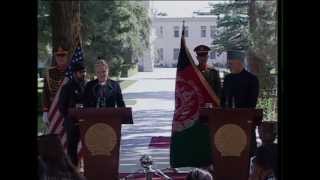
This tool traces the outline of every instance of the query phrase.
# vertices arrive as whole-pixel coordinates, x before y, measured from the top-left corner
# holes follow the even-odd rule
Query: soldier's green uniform
[[[45,74],[44,80],[43,99],[43,112],[48,112],[55,96],[57,92],[65,77],[66,67],[61,67],[65,65],[61,64],[60,67],[58,62],[56,66],[49,67],[49,68]],[[69,52],[61,47],[59,47],[55,53],[56,59],[57,57],[66,56],[68,53]]]
[[[205,123],[201,123],[201,120],[197,120],[194,124],[192,128],[190,128],[184,132],[183,136],[185,136],[188,141],[192,146],[185,152],[190,154],[190,159],[184,159],[185,162],[189,162],[188,166],[199,167],[206,167],[210,166],[213,162],[212,161],[212,151],[211,146],[210,131],[208,127]],[[210,86],[218,97],[219,97],[221,89],[221,84],[219,75],[218,71],[212,68],[209,68],[206,66],[208,58],[208,53],[210,48],[204,45],[199,45],[193,50],[196,52],[198,61],[199,61],[199,66],[197,67]]]
[[[217,96],[220,97],[221,93],[221,80],[219,76],[219,72],[213,68],[208,68],[206,64],[208,59],[208,53],[210,50],[211,49],[207,46],[203,45],[200,45],[194,48],[194,50],[198,56],[197,58],[201,57],[201,61],[205,62],[205,66],[203,67],[200,66],[200,61],[199,64],[198,69],[200,70],[207,81],[211,87],[214,91]]]
[[[216,70],[212,68],[206,68],[206,69],[201,71],[203,75],[207,81],[218,97],[220,97],[221,93],[221,80],[219,74],[220,73]]]
[[[65,70],[59,70],[57,66],[53,66],[49,68],[45,75],[44,80],[43,99],[43,111],[46,112],[48,111],[55,96],[65,76]]]

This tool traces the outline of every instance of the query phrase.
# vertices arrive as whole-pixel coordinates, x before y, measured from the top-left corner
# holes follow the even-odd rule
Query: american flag
[[[80,45],[79,44],[76,48],[66,72],[66,75],[58,90],[50,107],[48,114],[49,125],[48,132],[50,134],[58,134],[59,137],[61,142],[64,149],[64,152],[67,153],[67,138],[65,130],[63,126],[63,123],[64,119],[58,108],[58,104],[59,96],[61,91],[61,87],[74,77],[72,77],[73,71],[73,66],[78,63],[84,62],[84,58],[82,49]],[[82,147],[81,142],[79,142],[78,151],[79,158],[81,155]]]
[[[73,71],[72,70],[74,65],[78,63],[83,63],[84,58],[83,53],[83,52],[80,46],[79,46],[75,49],[75,53],[74,53],[71,61],[70,64],[67,69],[66,73],[66,77],[69,77],[67,78],[71,79],[73,78],[72,75]]]

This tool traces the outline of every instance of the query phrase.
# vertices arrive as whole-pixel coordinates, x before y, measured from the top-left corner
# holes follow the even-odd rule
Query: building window
[[[188,26],[185,26],[185,37],[186,37],[190,36],[188,35],[189,33]]]
[[[163,48],[159,48],[158,51],[158,59],[161,61],[163,61],[164,57],[163,56]]]
[[[163,26],[160,26],[159,33],[159,37],[162,38],[163,38]]]
[[[201,37],[206,37],[206,26],[201,26]]]
[[[178,59],[179,53],[179,48],[174,48],[173,51],[173,59],[176,60]]]
[[[213,40],[215,38],[216,28],[215,26],[210,26],[210,36]]]
[[[216,59],[216,52],[214,51],[210,51],[210,59]]]
[[[179,37],[179,26],[175,26],[174,29],[174,37]]]

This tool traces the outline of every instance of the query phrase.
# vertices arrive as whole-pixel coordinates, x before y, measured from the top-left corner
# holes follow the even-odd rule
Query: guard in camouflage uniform
[[[197,55],[197,59],[199,62],[198,68],[205,78],[211,87],[214,91],[217,96],[220,97],[221,93],[221,81],[219,76],[219,72],[213,68],[209,68],[207,65],[208,57],[208,53],[210,50],[211,49],[207,46],[203,45],[200,45],[194,48],[194,50]]]
[[[48,119],[47,114],[49,110],[53,100],[62,82],[65,77],[65,73],[67,68],[68,62],[68,53],[67,49],[60,46],[57,50],[54,55],[55,55],[56,66],[49,67],[49,68],[45,75],[44,79],[43,100],[43,120],[48,126]]]

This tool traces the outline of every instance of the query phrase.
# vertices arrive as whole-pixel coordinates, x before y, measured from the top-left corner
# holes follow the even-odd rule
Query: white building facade
[[[216,17],[212,16],[197,16],[195,17],[188,17],[182,18],[170,17],[154,17],[152,20],[152,28],[155,32],[155,39],[153,40],[154,56],[154,66],[163,67],[176,67],[178,61],[178,57],[180,46],[182,26],[183,19],[185,22],[185,34],[186,44],[190,51],[196,64],[198,63],[196,59],[196,55],[193,49],[197,46],[201,44],[211,47],[216,35]],[[225,52],[219,55],[215,51],[210,51],[209,53],[208,66],[224,66],[226,63],[226,54]]]

